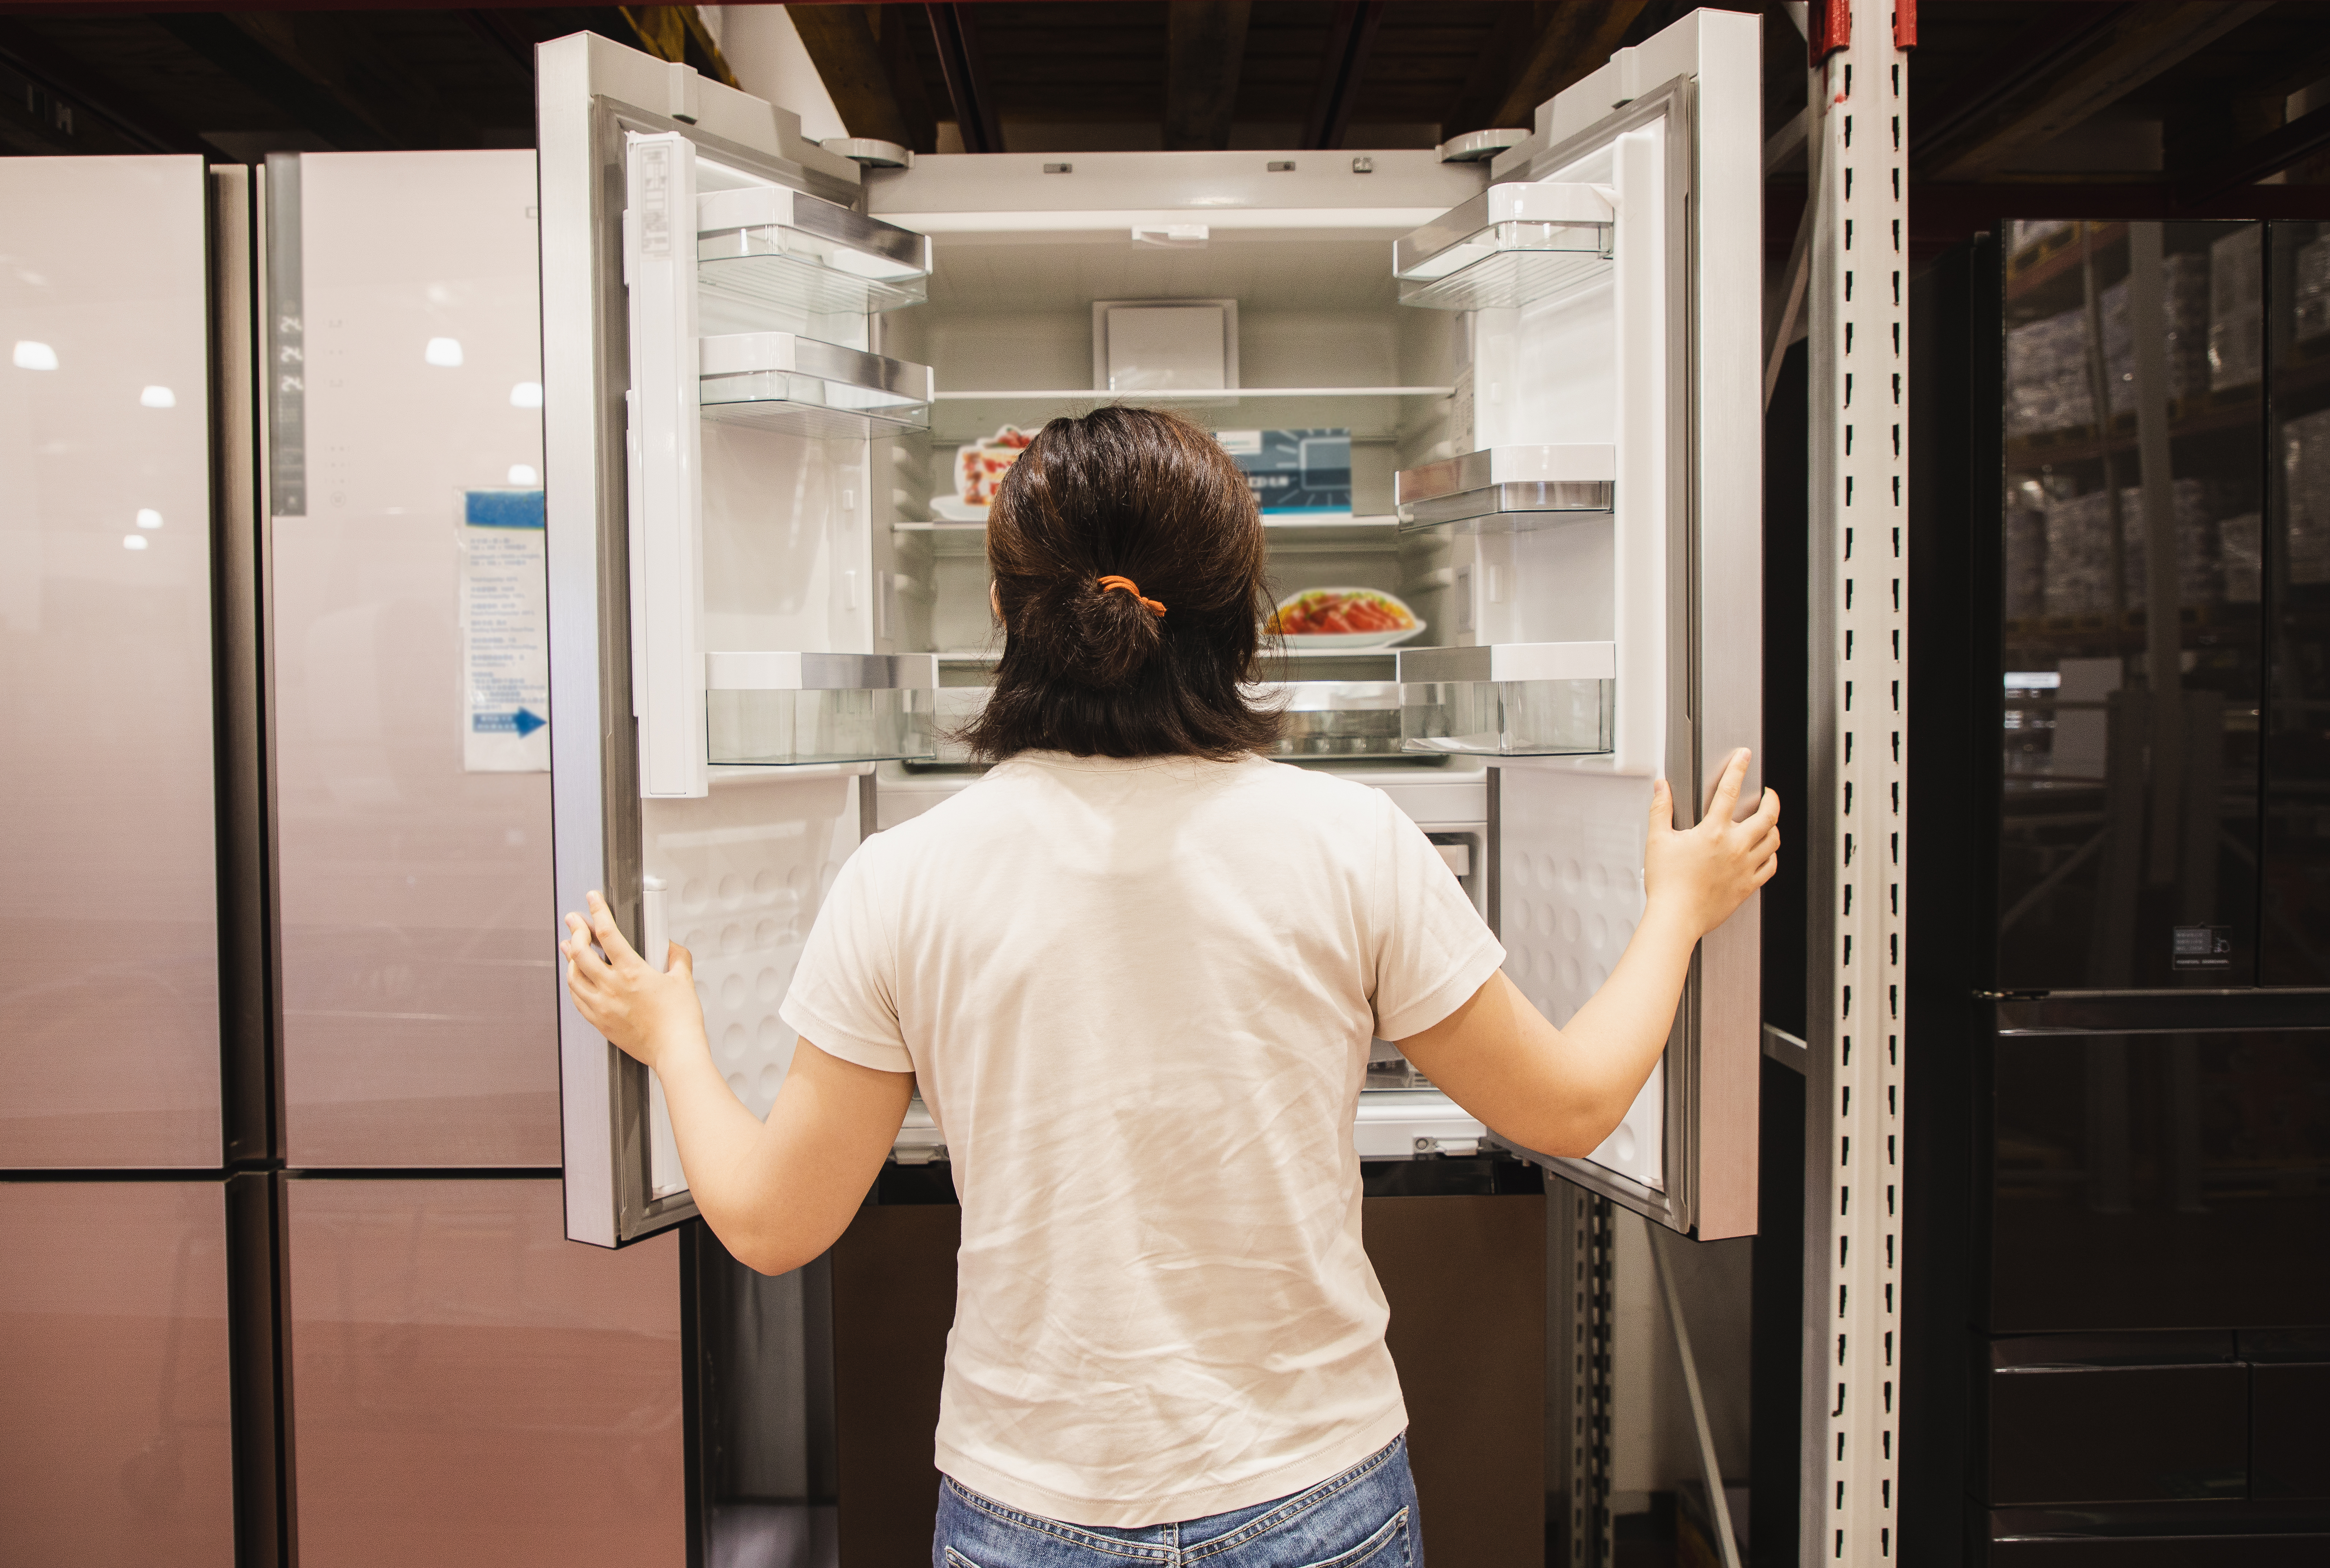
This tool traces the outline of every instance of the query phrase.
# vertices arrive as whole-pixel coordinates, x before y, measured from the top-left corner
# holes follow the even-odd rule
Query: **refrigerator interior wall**
[[[974,713],[1001,644],[986,600],[985,505],[1016,448],[1048,419],[1122,401],[1176,411],[1215,431],[1349,432],[1349,502],[1264,511],[1274,598],[1329,587],[1396,594],[1423,624],[1409,646],[1464,642],[1471,609],[1459,591],[1465,542],[1400,534],[1392,510],[1393,471],[1462,449],[1471,431],[1461,395],[1463,337],[1451,316],[1401,309],[1386,260],[1388,242],[1417,222],[1478,192],[1479,173],[1411,152],[1372,153],[1369,175],[1333,153],[1081,154],[1064,174],[1041,156],[933,156],[872,179],[868,204],[878,217],[933,233],[935,262],[926,307],[880,317],[882,352],[932,365],[939,392],[928,435],[895,439],[875,471],[877,647],[940,656],[942,723]],[[1094,387],[1094,306],[1106,301],[1236,300],[1237,388],[1217,392],[1114,394]],[[1356,692],[1349,702],[1294,701],[1284,756],[1374,758],[1398,756],[1397,702],[1371,706]],[[1270,680],[1388,685],[1397,674],[1389,649],[1319,649],[1293,636],[1264,664]],[[1203,242],[1166,249],[1141,239],[1171,222],[1202,219]],[[941,762],[968,760],[942,744]]]
[[[0,1122],[0,1167],[212,1167],[222,1159],[213,727],[208,262],[204,165],[194,156],[0,159],[10,264],[0,271],[0,335],[12,347],[0,381],[0,810],[9,875],[0,899],[0,927],[16,957],[0,1057],[11,1087]]]
[[[279,155],[270,162],[270,316],[304,322],[298,420],[274,400],[270,600],[287,1156],[297,1167],[549,1166],[560,1157],[549,997],[554,986],[543,572],[537,194],[534,154],[521,150],[398,154]]]
[[[224,1184],[214,1181],[21,1182],[0,1188],[0,1386],[7,1390],[0,1433],[0,1541],[9,1562],[112,1563],[166,1562],[194,1568],[226,1568],[236,1563]]]
[[[710,193],[780,185],[847,205],[857,198],[857,167],[802,140],[791,114],[585,33],[543,46],[539,58],[551,634],[557,716],[553,732],[560,908],[578,908],[588,890],[604,889],[622,927],[658,961],[667,938],[694,949],[715,1052],[740,1095],[764,1112],[790,1061],[791,1036],[773,1016],[819,901],[859,833],[856,768],[710,768],[697,707],[692,749],[652,751],[633,722],[649,700],[638,676],[677,647],[700,705],[703,653],[873,652],[867,439],[805,436],[697,417],[692,330],[793,332],[867,348],[867,319],[798,296],[741,293],[713,307],[695,293],[694,205],[676,183],[655,202],[674,265],[659,281],[632,266],[640,298],[626,288],[623,205],[649,205],[630,165],[637,147],[662,147],[668,178]],[[649,1073],[615,1052],[561,1000],[561,1055],[569,1235],[616,1246],[693,1213]],[[633,581],[631,568],[678,542],[682,579]],[[672,629],[674,605],[687,638],[656,656],[642,643]],[[694,779],[646,770],[649,756],[677,759]],[[651,520],[664,532],[651,551],[639,530]]]

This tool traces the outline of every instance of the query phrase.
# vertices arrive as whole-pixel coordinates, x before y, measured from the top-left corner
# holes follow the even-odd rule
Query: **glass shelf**
[[[706,336],[700,340],[700,403],[705,420],[810,436],[868,436],[925,429],[929,421],[932,372],[925,367],[781,331]]]
[[[1607,275],[1614,258],[1615,213],[1603,189],[1586,184],[1511,183],[1494,186],[1396,242],[1394,269],[1402,305],[1452,310],[1511,307],[1556,298],[1587,287]]]
[[[703,194],[698,198],[698,289],[737,302],[813,314],[880,312],[926,301],[933,254],[930,238],[789,188],[766,186]]]
[[[937,661],[930,655],[854,655],[751,651],[706,655],[706,727],[708,760],[715,765],[778,766],[876,760],[929,760],[935,757]]]
[[[1515,756],[1596,755],[1614,750],[1615,644],[1605,642],[1495,645],[1477,647],[1403,650],[1399,661],[1402,748],[1407,751]]]
[[[1445,526],[1471,534],[1522,532],[1574,522],[1579,515],[1611,513],[1615,506],[1615,448],[1604,443],[1496,447],[1396,473],[1395,494],[1400,527],[1410,532]]]
[[[1032,431],[1051,416],[1083,413],[1108,403],[1169,408],[1210,428],[1329,428],[1348,430],[1355,441],[1395,439],[1435,412],[1454,391],[1450,385],[1265,388],[1120,392],[1087,389],[973,390],[938,392],[932,424],[934,440],[969,442],[990,438],[999,426],[1009,424]]]

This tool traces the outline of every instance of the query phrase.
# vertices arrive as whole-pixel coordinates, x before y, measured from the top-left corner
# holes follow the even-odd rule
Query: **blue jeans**
[[[1360,1463],[1297,1494],[1203,1519],[1123,1529],[1075,1525],[1018,1511],[942,1478],[933,1552],[933,1568],[1416,1568],[1424,1563],[1416,1497],[1403,1435]]]

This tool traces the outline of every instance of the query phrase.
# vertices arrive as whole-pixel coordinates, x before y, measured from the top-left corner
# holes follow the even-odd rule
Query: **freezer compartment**
[[[700,404],[705,420],[813,437],[866,437],[927,428],[933,391],[931,369],[786,332],[762,332],[705,336],[700,343]]]
[[[1402,750],[1410,752],[1453,752],[1493,755],[1595,755],[1613,751],[1615,728],[1615,645],[1606,641],[1400,650],[1397,662],[1402,696],[1401,721]]]
[[[1579,514],[1609,514],[1615,510],[1615,448],[1607,444],[1564,444],[1502,447],[1468,453],[1396,473],[1395,499],[1399,526],[1405,531],[1453,525],[1457,531],[1470,533],[1513,533],[1568,523]]]
[[[1395,269],[1402,305],[1452,310],[1511,307],[1556,298],[1592,286],[1608,273],[1614,257],[1615,212],[1606,191],[1588,184],[1512,183],[1496,185],[1395,242]]]
[[[928,654],[874,655],[762,652],[710,654],[706,657],[706,723],[708,760],[715,765],[774,766],[892,760],[935,760],[937,660]]]
[[[865,315],[920,304],[925,300],[933,255],[929,238],[787,187],[762,186],[703,194],[697,202],[699,291],[736,304],[812,314]]]

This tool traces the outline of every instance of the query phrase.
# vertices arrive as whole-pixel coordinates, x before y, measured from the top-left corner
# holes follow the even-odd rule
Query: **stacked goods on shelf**
[[[2211,390],[2219,391],[2258,383],[2262,373],[2262,226],[2249,223],[2212,244],[2209,260],[2210,316],[2207,347]]]
[[[2004,561],[2004,615],[2010,619],[2032,619],[2045,614],[2044,592],[2047,550],[2047,514],[2042,511],[2016,506],[2006,512]]]
[[[2047,511],[2043,604],[2050,616],[2087,616],[2111,613],[2112,520],[2108,493],[2099,490],[2054,503]],[[2178,600],[2184,606],[2221,602],[2225,592],[2219,563],[2217,529],[2202,480],[2187,478],[2174,482],[2172,498],[2177,543]],[[2146,605],[2144,492],[2138,486],[2119,492],[2123,603],[2127,610],[2141,611]]]
[[[2220,556],[2227,603],[2257,603],[2261,597],[2262,566],[2261,515],[2255,511],[2224,518],[2220,524]]]
[[[2085,308],[2076,307],[2009,331],[2007,337],[2007,433],[2013,437],[2095,424]],[[2164,295],[2167,329],[2168,396],[2173,401],[2196,396],[2209,389],[2210,260],[2198,255],[2176,254],[2164,258]],[[2126,279],[2105,288],[2099,298],[2109,410],[2116,416],[2135,407],[2135,362]]]
[[[2012,224],[2010,253],[2019,253],[2028,247],[2070,228],[2072,224],[2067,220],[2014,220]]]
[[[2324,235],[2297,251],[2294,282],[2295,338],[2301,342],[2330,333],[2330,235]]]
[[[2283,428],[2287,505],[2287,563],[2288,581],[2293,584],[2330,583],[2330,409],[2287,421]]]

